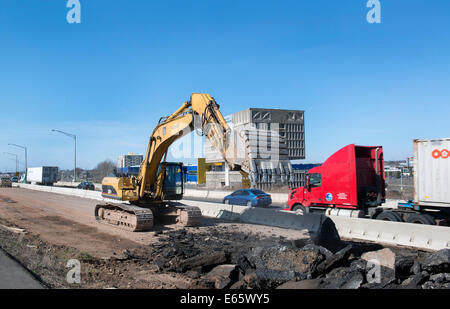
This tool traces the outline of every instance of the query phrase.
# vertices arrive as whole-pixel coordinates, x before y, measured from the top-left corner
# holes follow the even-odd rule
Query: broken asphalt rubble
[[[255,234],[223,231],[217,227],[212,227],[203,232],[173,231],[165,232],[159,235],[159,242],[152,244],[154,254],[147,260],[155,265],[160,272],[173,272],[182,273],[193,280],[190,288],[243,289],[302,289],[321,288],[325,289],[420,288],[450,288],[450,250],[446,249],[434,253],[422,252],[418,253],[408,249],[391,249],[375,244],[342,241],[334,236],[329,238],[331,226],[327,227],[328,240],[323,234],[309,239],[289,240],[282,237],[261,237]]]

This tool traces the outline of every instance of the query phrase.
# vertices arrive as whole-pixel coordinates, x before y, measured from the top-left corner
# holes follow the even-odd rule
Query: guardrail
[[[394,245],[399,245],[430,250],[438,250],[446,248],[450,248],[450,228],[446,227],[384,221],[378,220],[363,219],[339,217],[331,216],[341,237],[351,239],[356,239],[376,242]],[[243,222],[259,224],[291,229],[307,229],[311,231],[317,230],[320,225],[321,221],[320,215],[300,215],[292,212],[288,212],[277,210],[256,208],[195,201],[183,200],[183,204],[200,207],[203,216],[219,218],[226,220],[239,220]],[[51,187],[23,184],[13,184],[14,186],[33,190],[62,194],[111,202],[117,202],[117,201],[103,198],[100,192],[66,188]]]

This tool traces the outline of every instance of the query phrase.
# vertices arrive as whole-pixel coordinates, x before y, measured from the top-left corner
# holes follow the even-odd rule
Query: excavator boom
[[[230,133],[230,129],[223,116],[219,110],[219,106],[213,98],[208,94],[194,93],[191,97],[190,101],[186,102],[173,114],[165,119],[162,119],[153,132],[148,145],[144,161],[143,160],[138,178],[140,185],[139,197],[143,198],[147,193],[155,190],[154,185],[157,181],[157,173],[159,164],[171,145],[178,139],[195,130],[200,128],[205,136],[210,140],[215,149],[219,151],[227,164],[233,169],[237,166],[227,154],[227,137]]]

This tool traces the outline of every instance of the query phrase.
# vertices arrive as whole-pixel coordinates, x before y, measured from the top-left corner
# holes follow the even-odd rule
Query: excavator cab
[[[163,184],[162,189],[164,196],[164,200],[172,201],[175,200],[181,200],[183,197],[183,163],[176,163],[164,162],[159,165],[158,171],[158,179],[162,171],[164,172]]]

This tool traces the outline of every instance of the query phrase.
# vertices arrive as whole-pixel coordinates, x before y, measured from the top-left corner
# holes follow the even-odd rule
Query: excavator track
[[[121,204],[102,204],[96,205],[95,212],[95,217],[98,222],[110,225],[133,232],[149,230],[153,227],[153,213],[151,209],[143,208],[131,205]]]
[[[180,225],[188,227],[200,226],[203,217],[201,211],[198,207],[190,206],[177,206],[177,221]]]

